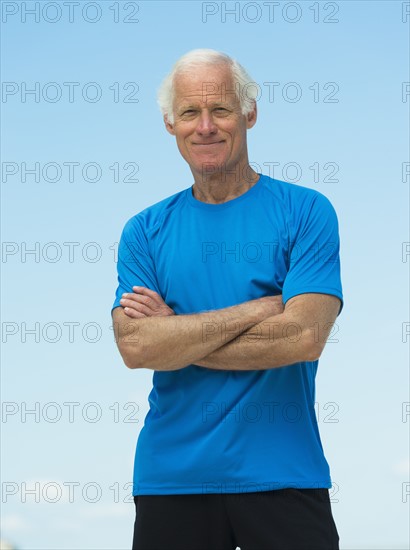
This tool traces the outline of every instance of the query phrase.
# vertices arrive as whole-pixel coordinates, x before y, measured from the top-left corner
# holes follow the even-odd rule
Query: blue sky
[[[334,483],[331,500],[343,550],[408,548],[409,453],[407,404],[409,400],[408,353],[405,341],[408,320],[408,259],[402,252],[408,241],[408,105],[408,83],[409,3],[392,1],[338,2],[121,2],[98,1],[71,7],[51,2],[25,2],[35,15],[24,13],[24,2],[2,2],[2,264],[2,494],[3,536],[21,549],[127,549],[131,544],[134,507],[127,500],[137,437],[148,407],[152,370],[131,371],[123,366],[112,336],[110,312],[116,287],[115,248],[125,221],[144,208],[193,184],[192,175],[163,124],[156,100],[157,87],[179,56],[194,48],[207,47],[223,51],[240,60],[260,87],[258,122],[248,135],[250,162],[264,173],[282,179],[319,190],[331,200],[339,216],[344,309],[337,321],[337,342],[329,343],[320,359],[316,394],[319,428]]]

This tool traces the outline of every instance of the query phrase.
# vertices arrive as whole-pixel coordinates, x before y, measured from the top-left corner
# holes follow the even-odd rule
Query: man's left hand
[[[124,309],[124,313],[131,318],[140,318],[156,316],[166,316],[175,315],[175,313],[164,301],[158,293],[145,287],[135,286],[133,288],[134,293],[129,293],[123,294],[120,304]]]

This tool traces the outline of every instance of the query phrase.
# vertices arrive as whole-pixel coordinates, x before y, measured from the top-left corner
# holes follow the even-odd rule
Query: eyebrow
[[[182,106],[178,106],[178,111],[182,111],[194,108],[198,108],[199,103],[187,103],[185,104],[180,105]],[[227,102],[208,102],[205,104],[209,107],[233,107]]]

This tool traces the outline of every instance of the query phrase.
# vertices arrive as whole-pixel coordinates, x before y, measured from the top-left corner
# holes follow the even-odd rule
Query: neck
[[[236,168],[229,171],[214,171],[213,173],[199,174],[201,175],[194,174],[195,182],[192,187],[193,196],[200,201],[214,204],[223,203],[238,197],[246,192],[258,182],[260,176],[247,163],[242,170],[238,164]]]

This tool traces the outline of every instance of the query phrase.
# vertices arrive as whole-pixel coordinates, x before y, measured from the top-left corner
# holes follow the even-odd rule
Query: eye
[[[182,113],[183,115],[190,114],[194,113],[194,110],[193,109],[189,109],[187,110]]]
[[[218,115],[224,116],[229,114],[230,111],[228,109],[221,107],[217,107],[219,108],[215,108],[214,112]]]

